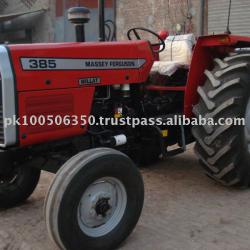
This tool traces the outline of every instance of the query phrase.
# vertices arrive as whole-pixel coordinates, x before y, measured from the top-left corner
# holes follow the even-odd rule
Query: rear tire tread
[[[248,82],[250,81],[250,54],[237,54],[227,57],[223,60],[218,58],[214,60],[216,65],[212,71],[205,70],[205,74],[208,78],[203,87],[199,87],[197,91],[200,97],[200,101],[193,108],[194,115],[198,118],[201,116],[207,118],[212,118],[215,120],[224,117],[236,118],[241,117],[245,111],[244,106],[249,97],[250,89]],[[240,148],[243,144],[240,140],[239,129],[232,125],[227,125],[223,126],[217,125],[213,126],[207,125],[202,126],[193,126],[193,134],[196,140],[195,152],[201,162],[204,169],[207,175],[226,186],[245,186],[250,184],[250,167],[247,160],[242,165],[243,157]]]

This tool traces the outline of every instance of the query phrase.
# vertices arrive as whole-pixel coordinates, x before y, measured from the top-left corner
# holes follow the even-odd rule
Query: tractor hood
[[[126,84],[144,82],[146,79],[153,63],[153,54],[149,43],[145,41],[137,41],[135,42],[114,42],[92,43],[72,43],[50,44],[11,45],[8,47],[13,65],[16,78],[17,90],[21,91],[45,89],[53,89],[73,87],[78,87],[81,79],[100,78],[99,84]]]

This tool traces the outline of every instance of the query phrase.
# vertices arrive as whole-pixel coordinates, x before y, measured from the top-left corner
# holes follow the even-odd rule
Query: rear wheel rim
[[[83,232],[87,235],[91,237],[101,237],[113,231],[115,227],[119,224],[123,217],[126,209],[127,203],[127,195],[126,190],[122,182],[116,178],[112,177],[106,177],[99,179],[87,187],[81,198],[80,202],[78,206],[78,210],[77,218],[79,226]]]

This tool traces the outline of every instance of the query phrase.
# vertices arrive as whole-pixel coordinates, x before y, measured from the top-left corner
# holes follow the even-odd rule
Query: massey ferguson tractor
[[[206,36],[197,39],[192,35],[169,36],[166,32],[157,33],[143,28],[134,28],[128,31],[128,41],[118,42],[104,42],[103,1],[100,1],[101,38],[99,42],[84,42],[83,23],[87,21],[89,12],[85,8],[77,7],[69,10],[69,20],[75,24],[77,32],[77,43],[13,45],[0,45],[0,72],[1,76],[0,113],[0,208],[9,208],[20,204],[30,196],[38,184],[41,170],[57,173],[48,191],[45,203],[45,218],[50,237],[60,249],[108,250],[116,248],[133,230],[140,216],[143,205],[144,195],[143,180],[136,165],[144,164],[184,152],[188,144],[196,141],[195,151],[207,175],[213,179],[227,186],[249,186],[250,180],[250,54],[246,48],[250,47],[250,38],[226,34]],[[175,125],[171,126],[164,122],[175,116],[184,116],[188,118],[212,118],[217,121],[222,118],[246,118],[245,126],[222,125],[218,123],[193,126]],[[98,124],[100,118],[135,118],[161,120],[161,124],[141,125],[133,126],[126,124]],[[150,42],[139,35],[142,30],[156,37],[157,42]]]

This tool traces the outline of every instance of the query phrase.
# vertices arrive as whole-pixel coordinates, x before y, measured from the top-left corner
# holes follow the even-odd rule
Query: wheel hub
[[[110,198],[102,198],[100,199],[99,199],[96,205],[95,210],[97,215],[101,215],[102,217],[106,217],[108,211],[112,208],[110,204],[109,203]]]
[[[99,237],[109,232],[119,223],[122,218],[126,208],[127,198],[127,194],[125,189],[122,183],[118,179],[111,177],[107,177],[100,179],[89,186],[84,193],[80,201],[78,208],[78,223],[83,232],[92,237]]]

